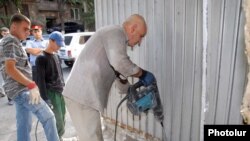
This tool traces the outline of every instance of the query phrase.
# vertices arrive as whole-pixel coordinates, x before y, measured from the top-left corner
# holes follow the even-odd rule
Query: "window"
[[[71,42],[73,37],[71,36],[65,36],[65,41],[64,39],[65,45],[70,45]]]
[[[87,40],[91,37],[89,36],[85,36],[87,35],[83,36],[80,36],[79,43],[81,45],[87,42]]]
[[[80,9],[78,8],[73,8],[70,10],[71,16],[71,18],[75,20],[80,20]]]

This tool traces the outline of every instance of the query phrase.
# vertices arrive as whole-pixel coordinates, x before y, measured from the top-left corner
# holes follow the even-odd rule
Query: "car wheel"
[[[74,63],[74,61],[64,61],[64,62],[68,67],[72,67]]]

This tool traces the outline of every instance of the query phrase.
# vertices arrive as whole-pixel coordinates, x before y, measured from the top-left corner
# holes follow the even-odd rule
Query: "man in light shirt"
[[[39,23],[37,22],[33,22],[33,24],[31,26],[31,32],[35,39],[27,41],[25,48],[26,52],[29,53],[29,60],[32,66],[32,78],[35,82],[37,76],[35,63],[37,56],[41,54],[43,50],[47,47],[48,41],[44,39],[43,40],[42,31],[43,26]]]

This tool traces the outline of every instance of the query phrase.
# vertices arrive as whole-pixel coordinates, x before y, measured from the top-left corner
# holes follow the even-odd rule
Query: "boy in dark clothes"
[[[62,95],[63,88],[65,84],[64,82],[62,70],[60,60],[57,54],[55,53],[61,48],[59,47],[65,46],[64,42],[64,38],[62,34],[59,32],[55,31],[50,34],[49,38],[49,42],[47,47],[43,52],[43,54],[38,56],[36,60],[37,76],[37,84],[39,88],[41,95],[42,98],[46,101],[48,105],[53,106],[52,111],[54,112],[56,120],[56,124],[58,132],[58,134],[61,140],[62,140],[62,135],[64,134],[65,130],[65,114],[66,112],[65,107],[65,103],[64,99]]]

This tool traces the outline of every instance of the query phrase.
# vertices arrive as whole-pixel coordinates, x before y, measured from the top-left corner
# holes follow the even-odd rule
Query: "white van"
[[[90,37],[95,33],[93,32],[79,32],[77,33],[72,33],[64,34],[65,40],[65,47],[61,47],[58,53],[59,57],[63,60],[64,60],[64,62],[67,66],[72,67],[74,62],[79,54],[82,48],[84,48],[85,44]]]

